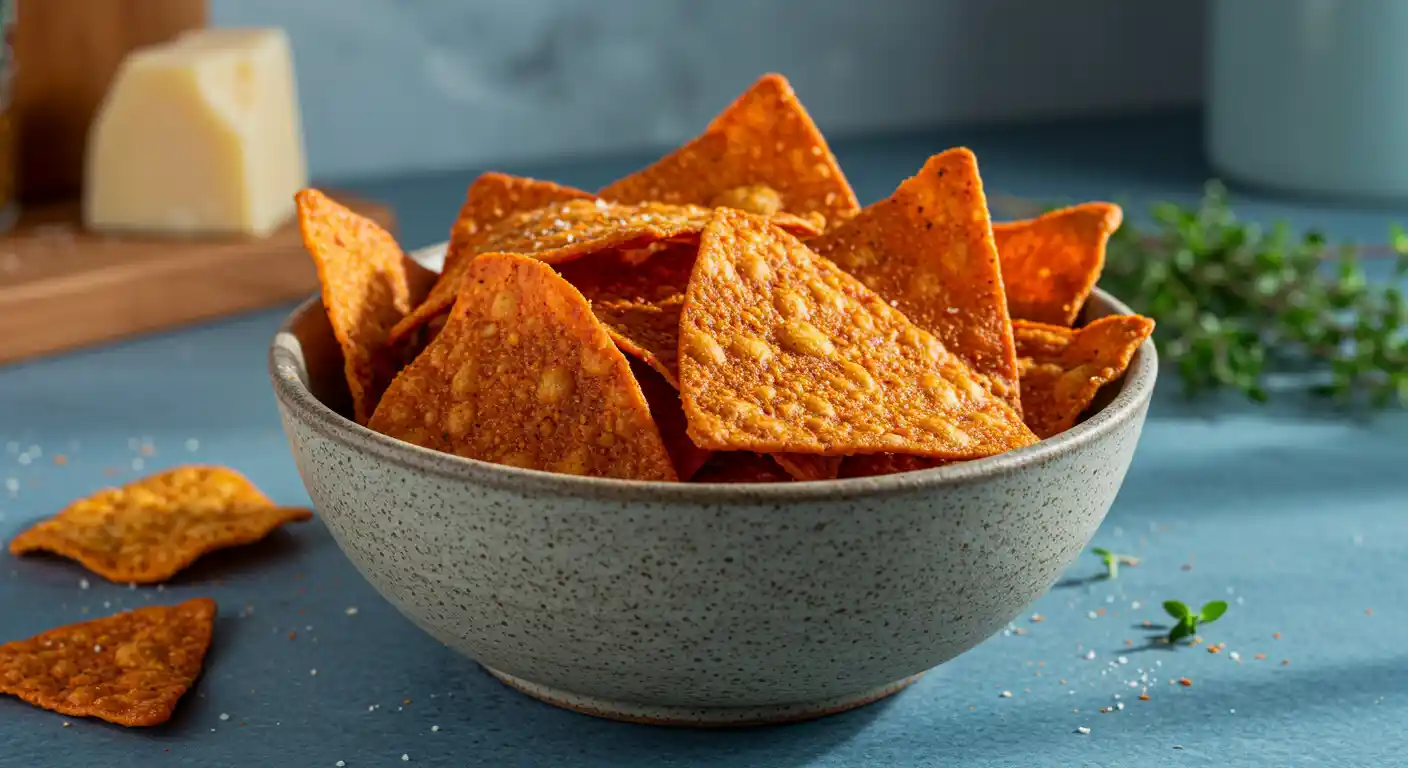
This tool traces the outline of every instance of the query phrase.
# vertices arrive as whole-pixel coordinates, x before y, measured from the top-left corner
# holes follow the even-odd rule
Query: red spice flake
[[[1193,684],[1191,679],[1185,677],[1179,679],[1178,682],[1181,685],[1185,687],[1191,687]]]
[[[1102,713],[1109,713],[1114,711],[1114,707],[1103,707],[1099,710],[1101,714]]]
[[[1140,694],[1137,698],[1141,701],[1150,701],[1151,697],[1147,694]]]
[[[1148,627],[1152,626],[1152,625],[1151,621],[1146,619],[1142,623],[1144,627]]]
[[[58,466],[63,466],[67,464],[68,460],[67,456],[63,454],[56,454],[53,458],[53,463]]]
[[[1106,609],[1102,608],[1101,608],[1096,611],[1097,615],[1103,616],[1107,613]]]
[[[1026,630],[1022,628],[1018,627],[1019,628],[1014,628],[1013,633],[1016,635],[1026,635]]]
[[[1065,679],[1061,679],[1057,681],[1059,682],[1058,683],[1062,685],[1066,685],[1067,681]]]
[[[111,467],[105,467],[102,469],[102,473],[104,476],[111,477],[116,476],[120,474],[121,470]]]
[[[1368,615],[1373,615],[1373,610],[1371,609],[1365,609],[1365,614]]]
[[[1033,623],[1039,623],[1044,620],[1044,616],[1040,614],[1033,614],[1029,620]]]
[[[1259,660],[1265,660],[1268,656],[1264,653],[1258,653],[1254,655],[1254,659]]]
[[[1281,634],[1280,632],[1277,632],[1273,633],[1273,638],[1276,639],[1280,639],[1282,635]]]
[[[292,631],[288,633],[288,640],[292,640],[296,639],[296,632]]]
[[[1128,646],[1132,646],[1133,644],[1133,640],[1131,639],[1125,639],[1124,641],[1124,645]]]
[[[412,700],[408,698],[403,700],[403,705],[410,705]]]
[[[1288,659],[1284,659],[1281,661],[1281,665],[1286,666],[1290,664],[1290,660]]]

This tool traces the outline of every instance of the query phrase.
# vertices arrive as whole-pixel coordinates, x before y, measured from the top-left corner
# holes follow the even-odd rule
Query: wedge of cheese
[[[225,29],[192,31],[169,42],[132,51],[121,64],[90,129],[85,164],[83,212],[86,227],[96,231],[178,235],[268,235],[289,220],[294,210],[294,194],[308,184],[301,123],[289,43],[282,29]]]

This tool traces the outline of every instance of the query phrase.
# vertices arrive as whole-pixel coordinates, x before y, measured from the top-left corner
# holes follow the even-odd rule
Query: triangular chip
[[[400,364],[389,342],[389,330],[411,310],[411,291],[407,277],[408,260],[393,237],[375,223],[338,204],[316,189],[304,189],[296,195],[299,225],[303,243],[315,263],[322,288],[321,294],[331,327],[341,347],[356,421],[364,425]]]
[[[1054,325],[1071,326],[1102,272],[1108,239],[1122,224],[1122,211],[1118,205],[1102,202],[1090,202],[1050,212],[1034,219],[992,225],[1000,261],[1009,310],[1013,318]]]
[[[794,479],[779,466],[777,462],[768,456],[746,452],[721,452],[712,454],[711,458],[693,477],[693,482],[710,483],[770,483],[789,482]]]
[[[978,458],[1036,442],[1014,411],[975,380],[973,373],[932,335],[914,325],[871,290],[807,248],[794,237],[761,220],[721,208],[704,231],[681,318],[680,380],[690,436],[697,445],[714,450],[807,453],[835,456],[859,453],[896,452],[950,459]]]
[[[910,321],[934,335],[953,353],[990,383],[993,391],[1014,408],[1019,408],[1016,359],[997,252],[992,238],[982,183],[973,152],[959,147],[931,157],[918,174],[902,183],[890,197],[865,208],[856,217],[808,245],[894,304]]]
[[[687,427],[679,393],[661,374],[640,360],[630,360],[631,370],[641,388],[664,444],[671,458],[679,480],[688,481],[706,462],[713,453],[695,445],[687,436]]]
[[[1123,375],[1138,348],[1152,333],[1155,323],[1151,319],[1136,315],[1115,315],[1101,318],[1079,329],[1015,320],[1014,327],[1021,370],[1021,389],[1025,421],[1035,434],[1044,439],[1071,428],[1094,399],[1100,388]]]
[[[0,693],[16,696],[29,704],[64,715],[97,718],[124,726],[154,726],[168,721],[178,701],[200,675],[203,660],[211,641],[216,609],[215,600],[198,598],[173,606],[152,606],[52,629],[26,640],[13,641],[0,647]]]
[[[372,429],[413,444],[484,461],[569,474],[649,480],[675,480],[677,475],[626,359],[591,312],[587,300],[548,266],[531,258],[509,254],[487,254],[472,259],[450,317],[431,345],[394,380],[369,424]]]
[[[74,502],[53,517],[37,523],[13,539],[8,548],[14,555],[44,550],[76,561],[95,574],[118,583],[156,583],[166,581],[208,552],[256,542],[286,523],[311,520],[310,509],[277,506],[242,475],[225,467],[191,465],[174,468],[116,488],[108,488]]]
[[[602,198],[624,203],[655,202],[738,207],[761,215],[778,210],[799,215],[820,214],[828,224],[841,221],[860,207],[832,152],[784,76],[770,73],[759,80],[713,120],[704,133],[647,168],[615,182],[600,191]]]
[[[631,255],[615,254],[580,260],[562,266],[559,272],[592,302],[593,311],[604,324],[622,351],[646,363],[660,373],[673,387],[678,388],[678,367],[677,358],[680,316],[689,279],[698,251],[697,245],[671,244],[640,263],[633,265]],[[836,478],[840,462],[839,458],[802,454],[778,454],[772,457],[796,480],[823,480]],[[662,432],[669,447],[671,440],[662,424]],[[672,447],[672,455],[679,453]]]
[[[631,263],[630,257],[613,252],[561,265],[558,271],[591,302],[593,311],[606,327],[622,351],[645,362],[667,379],[673,387],[678,387],[677,353],[680,312],[697,252],[697,244],[669,244],[640,263]]]
[[[424,302],[393,328],[390,335],[393,342],[406,338],[432,318],[447,312],[458,294],[464,272],[471,256],[485,251],[478,246],[488,237],[493,227],[512,215],[554,204],[593,198],[590,193],[551,182],[495,172],[481,174],[468,188],[465,200],[453,225],[440,277]]]

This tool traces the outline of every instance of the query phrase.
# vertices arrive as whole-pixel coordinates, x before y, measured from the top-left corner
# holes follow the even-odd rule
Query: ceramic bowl
[[[341,357],[318,299],[312,298],[294,311],[272,342],[270,369],[281,417],[307,492],[339,545],[369,582],[415,624],[513,687],[548,702],[596,715],[645,722],[700,725],[735,725],[799,720],[859,706],[899,690],[925,672],[975,646],[1024,611],[1086,546],[1116,496],[1135,450],[1156,378],[1156,351],[1146,342],[1121,381],[1109,386],[1083,424],[1021,451],[929,470],[871,478],[760,485],[653,483],[568,476],[496,465],[422,449],[365,429],[348,419]],[[1097,292],[1086,310],[1090,318],[1130,311],[1113,298]]]

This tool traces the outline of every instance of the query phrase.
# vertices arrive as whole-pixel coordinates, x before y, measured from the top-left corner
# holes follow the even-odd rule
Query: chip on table
[[[52,518],[41,521],[10,540],[9,549],[15,556],[44,550],[76,561],[94,573],[113,582],[147,584],[167,581],[208,552],[259,541],[286,523],[310,520],[313,512],[305,508],[278,506],[241,474],[220,466],[181,466],[118,487],[105,489],[72,503]]]
[[[217,608],[213,599],[198,598],[173,606],[152,606],[52,629],[31,638],[0,645],[0,694],[13,695],[37,707],[67,715],[97,718],[125,726],[155,726],[169,720],[178,702],[199,676],[211,640]]]
[[[1071,428],[1094,399],[1100,388],[1123,375],[1138,348],[1152,333],[1155,323],[1151,319],[1136,315],[1116,315],[1100,318],[1078,329],[1023,321],[1015,321],[1015,335],[1021,370],[1021,386],[1025,421],[1036,435],[1044,439]]]

